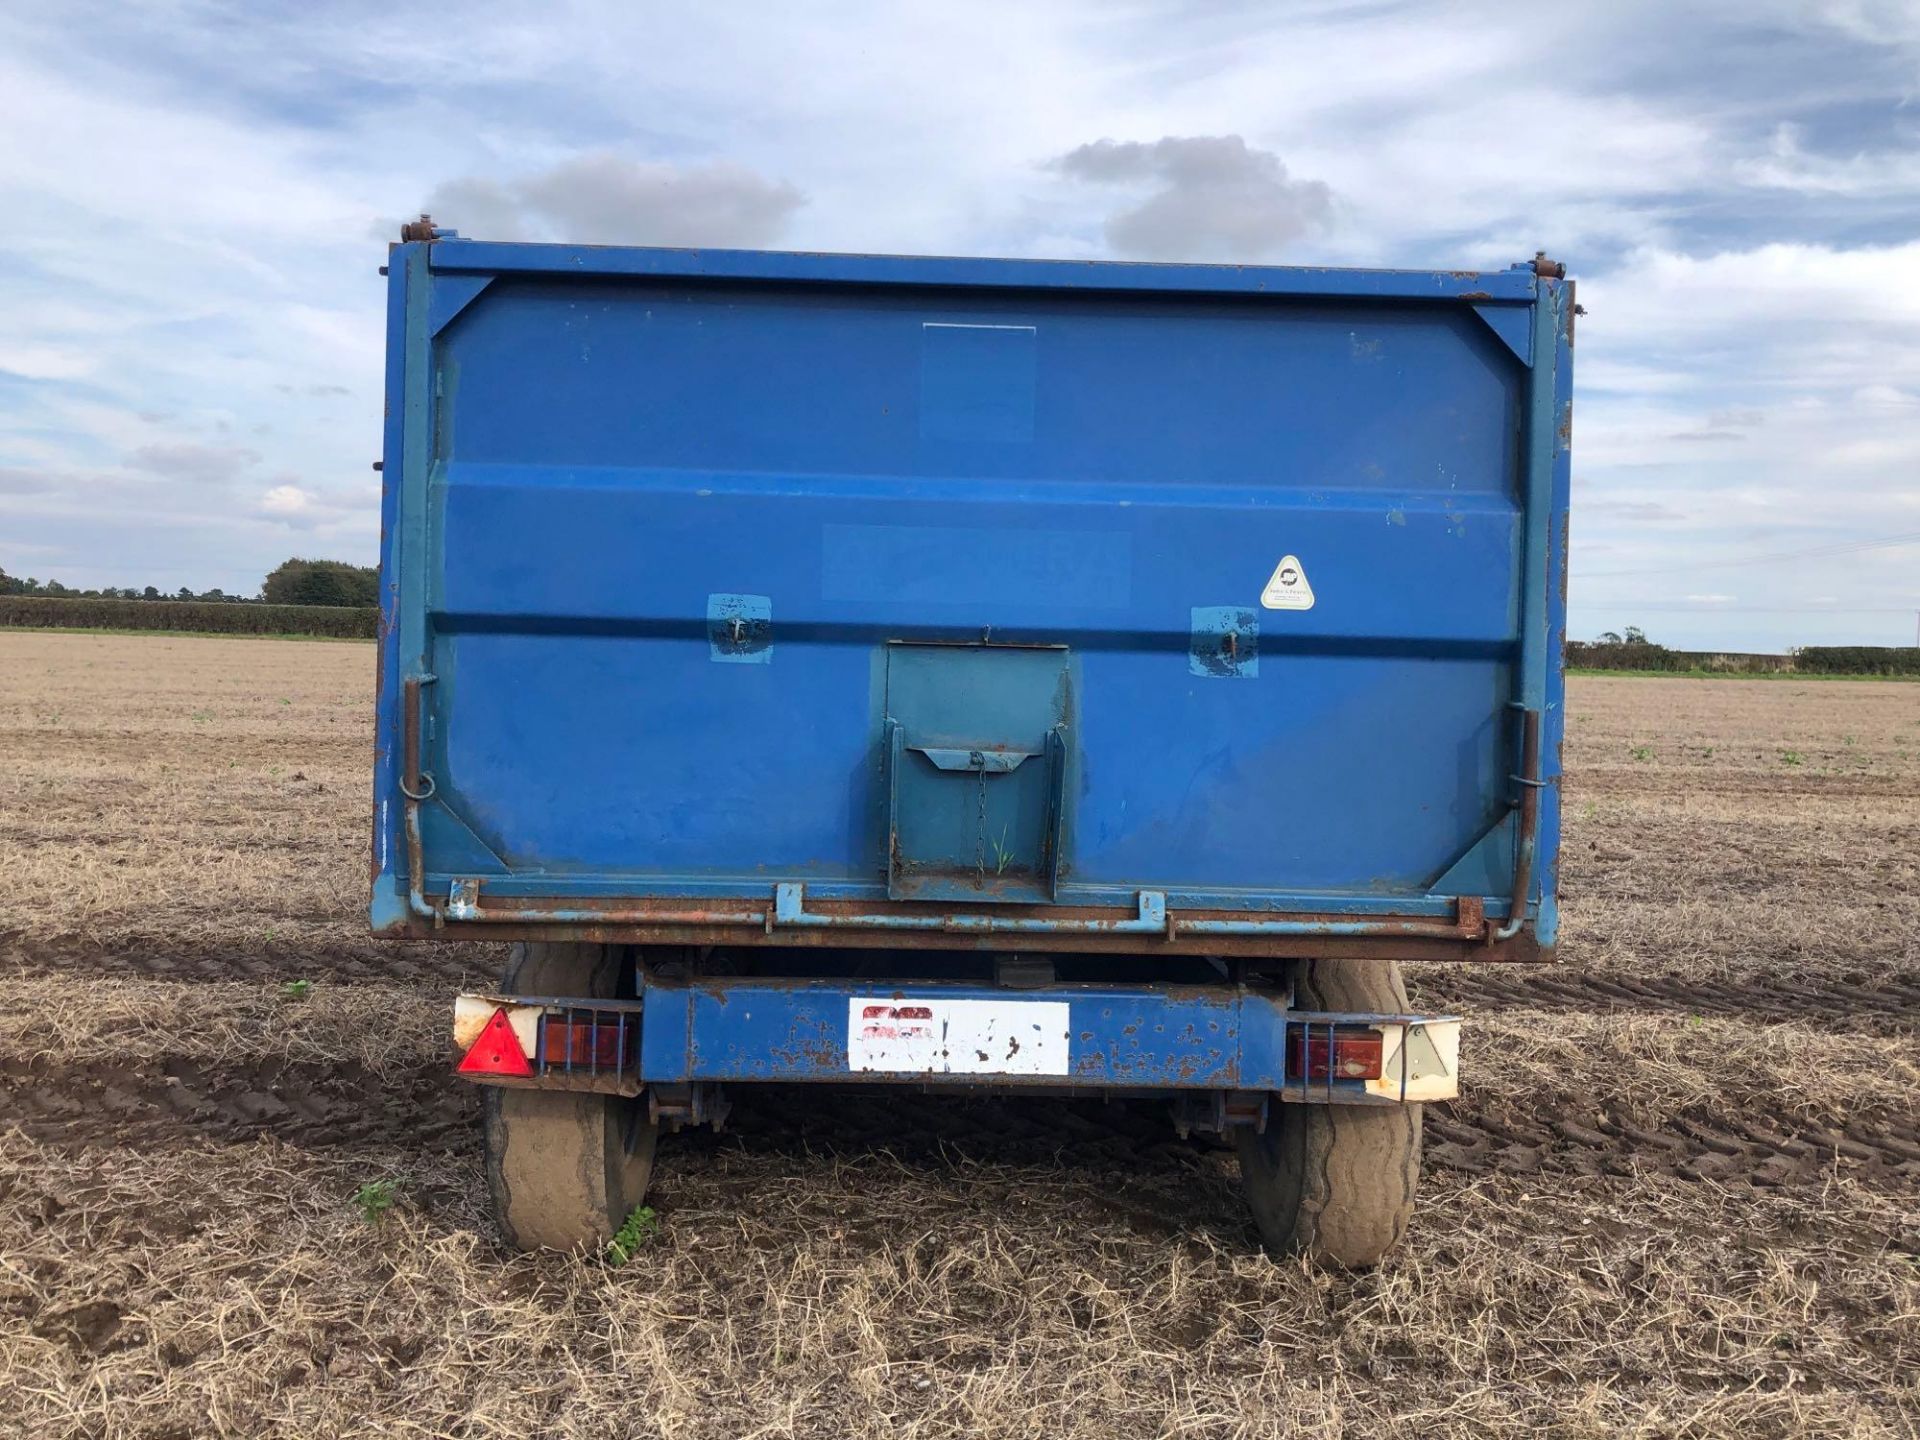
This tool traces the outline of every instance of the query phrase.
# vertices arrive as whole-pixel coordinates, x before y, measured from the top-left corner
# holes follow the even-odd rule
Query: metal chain
[[[978,819],[976,830],[976,865],[979,883],[983,888],[985,883],[985,840],[987,813],[986,771],[983,758],[977,773]]]

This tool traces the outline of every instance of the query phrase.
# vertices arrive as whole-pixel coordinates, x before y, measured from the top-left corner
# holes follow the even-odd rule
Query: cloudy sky
[[[1503,266],[1543,248],[1573,264],[1583,300],[1576,409],[1574,634],[1637,624],[1674,643],[1765,649],[1826,641],[1913,643],[1920,574],[1920,0],[1739,0],[1735,3],[1324,3],[604,4],[117,3],[65,0],[0,15],[0,568],[75,585],[151,584],[248,592],[289,553],[374,560],[384,242],[416,211],[479,236],[925,252],[1435,266]]]

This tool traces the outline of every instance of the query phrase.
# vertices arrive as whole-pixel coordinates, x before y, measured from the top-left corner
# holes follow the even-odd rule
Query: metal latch
[[[1257,678],[1259,674],[1259,620],[1256,611],[1244,606],[1195,606],[1190,609],[1191,622],[1189,656],[1189,670],[1192,675],[1209,678]]]
[[[996,749],[961,749],[910,745],[905,748],[924,755],[937,769],[949,772],[977,772],[983,774],[1011,773],[1024,761],[1035,756],[1030,752]]]
[[[764,664],[770,662],[772,650],[772,617],[771,598],[764,596],[724,593],[708,595],[707,610],[707,630],[711,660],[724,663]]]

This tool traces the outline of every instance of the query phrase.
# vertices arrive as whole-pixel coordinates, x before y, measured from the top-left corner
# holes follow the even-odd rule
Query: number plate
[[[1064,1076],[1069,1073],[1070,1005],[1065,1001],[968,1000],[854,996],[849,1001],[848,1046],[849,1069],[854,1072],[909,1074],[976,1074]]]

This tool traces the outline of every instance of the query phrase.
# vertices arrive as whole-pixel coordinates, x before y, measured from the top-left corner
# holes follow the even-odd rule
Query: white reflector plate
[[[849,1001],[848,1044],[849,1069],[855,1073],[1065,1075],[1069,1072],[1070,1004],[1058,1001],[998,1001],[854,996]]]

